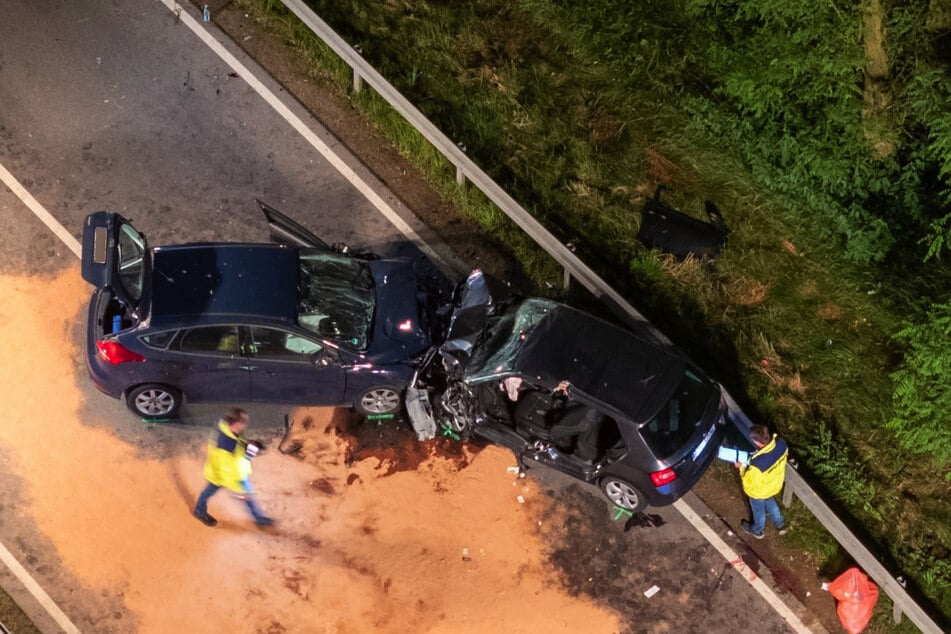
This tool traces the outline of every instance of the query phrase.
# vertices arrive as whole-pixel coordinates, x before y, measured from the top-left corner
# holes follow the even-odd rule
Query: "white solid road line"
[[[173,0],[158,0],[179,17],[182,24],[186,26],[229,66],[293,128],[307,141],[361,194],[399,231],[435,264],[447,272],[453,268],[421,238],[386,201],[375,192],[364,179],[360,176],[325,143],[269,89],[177,2]]]
[[[786,604],[782,601],[764,581],[744,563],[741,557],[728,545],[721,538],[683,499],[677,499],[673,505],[697,531],[701,533],[706,539],[726,560],[763,598],[787,623],[791,629],[800,634],[806,634],[812,632]]]
[[[4,545],[0,542],[0,560],[13,574],[38,602],[62,630],[68,634],[79,634],[80,631]],[[81,245],[15,178],[4,166],[0,163],[0,179],[77,257],[81,257]]]
[[[0,180],[68,247],[77,257],[81,257],[81,245],[17,180],[4,166],[0,163]]]
[[[2,543],[0,543],[0,560],[14,575],[47,612],[61,629],[68,634],[79,634],[80,631],[70,620]]]

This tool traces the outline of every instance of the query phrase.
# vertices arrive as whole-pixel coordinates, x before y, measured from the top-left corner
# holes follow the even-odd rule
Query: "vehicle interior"
[[[523,383],[518,390],[516,401],[512,401],[502,385],[495,382],[480,384],[478,395],[482,408],[489,417],[513,429],[520,435],[528,440],[550,443],[560,454],[586,464],[591,464],[625,453],[625,444],[616,421],[595,408],[581,402],[573,402],[554,394],[549,390]]]

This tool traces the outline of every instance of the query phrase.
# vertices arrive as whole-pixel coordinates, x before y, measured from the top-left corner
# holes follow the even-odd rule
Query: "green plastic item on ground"
[[[618,521],[629,518],[633,516],[633,512],[618,506],[614,505],[612,510],[614,515],[613,516],[613,521]]]

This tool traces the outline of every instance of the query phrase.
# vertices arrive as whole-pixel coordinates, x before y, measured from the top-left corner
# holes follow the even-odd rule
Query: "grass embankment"
[[[903,282],[903,271],[851,264],[822,221],[786,199],[763,192],[748,167],[694,124],[690,114],[678,109],[651,77],[670,55],[664,43],[671,25],[651,21],[652,12],[642,8],[628,18],[641,29],[629,43],[628,65],[611,64],[612,55],[597,28],[583,29],[565,19],[571,8],[556,11],[546,2],[484,0],[476,3],[366,2],[311,3],[350,42],[361,47],[363,55],[516,198],[565,241],[577,245],[579,253],[715,377],[744,400],[752,417],[772,425],[789,439],[807,477],[851,516],[854,528],[946,614],[951,614],[951,508],[945,471],[927,458],[903,451],[884,424],[891,417],[893,384],[889,376],[902,354],[891,338],[915,303],[916,286]],[[380,99],[366,91],[351,97],[398,147],[429,175],[438,190],[511,247],[541,289],[560,280],[558,268],[476,192],[455,186],[452,168]],[[711,267],[674,260],[643,249],[634,241],[641,203],[659,183],[671,186],[669,200],[683,210],[699,210],[704,199],[717,201],[731,229],[729,246]],[[243,0],[313,62],[314,70],[350,90],[350,71],[293,18],[270,0]],[[836,548],[812,526],[792,538],[831,559]],[[692,81],[686,68],[683,93]]]

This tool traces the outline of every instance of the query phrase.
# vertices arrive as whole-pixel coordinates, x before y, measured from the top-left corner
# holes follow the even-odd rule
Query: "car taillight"
[[[407,333],[413,331],[413,323],[411,319],[406,319],[398,324],[397,328],[401,332]]]
[[[660,487],[671,482],[677,478],[677,476],[673,469],[669,467],[665,469],[651,473],[651,480],[655,486]]]
[[[119,343],[114,341],[96,341],[97,352],[101,359],[111,364],[116,365],[126,362],[144,362],[147,358],[125,347]]]

